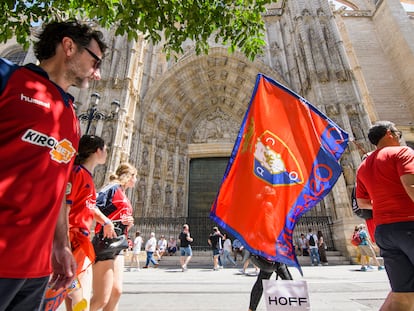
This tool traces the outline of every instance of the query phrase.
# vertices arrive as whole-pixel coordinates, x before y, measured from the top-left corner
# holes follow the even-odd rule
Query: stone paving
[[[119,307],[119,311],[160,310],[174,310],[185,311],[189,310],[206,311],[248,311],[250,291],[256,279],[253,268],[249,269],[249,275],[240,274],[239,268],[222,269],[216,272],[206,267],[191,267],[191,262],[188,271],[184,272],[178,267],[163,267],[162,262],[159,267],[124,273],[124,292],[121,298]],[[296,268],[290,269],[294,279],[303,279],[307,281],[309,291],[311,310],[316,311],[359,311],[378,310],[390,290],[386,272],[374,270],[367,272],[361,272],[358,265],[340,265],[336,266],[311,266],[303,267],[303,278]],[[266,311],[266,307],[262,299],[257,311]]]

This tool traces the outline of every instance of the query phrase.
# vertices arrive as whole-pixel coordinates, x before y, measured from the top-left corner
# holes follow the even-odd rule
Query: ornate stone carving
[[[148,160],[149,154],[148,147],[146,146],[143,147],[141,162],[140,168],[141,174],[146,175],[148,175],[149,169],[149,158]]]
[[[183,179],[184,181],[184,174],[185,170],[184,163],[184,158],[182,157],[180,157],[179,162],[179,166],[178,179],[182,181]]]
[[[151,200],[151,205],[156,206],[158,206],[160,201],[161,195],[161,188],[157,180],[154,180],[153,187],[152,185]]]
[[[138,183],[137,188],[138,196],[137,201],[140,202],[145,202],[146,194],[146,181],[144,177],[141,177]]]
[[[183,202],[184,192],[182,186],[180,186],[177,191],[177,211],[182,211],[184,208],[184,204],[183,206],[184,200]]]
[[[160,178],[161,174],[162,158],[162,154],[160,149],[157,149],[155,153],[154,168],[154,177],[156,178]]]
[[[357,140],[364,139],[365,137],[364,130],[362,129],[360,120],[358,115],[353,115],[351,114],[349,118],[349,121],[352,126],[352,132],[355,140]]]
[[[173,155],[170,154],[168,158],[167,167],[167,180],[172,180],[173,178],[174,161],[174,159]]]
[[[315,69],[315,72],[318,78],[319,82],[325,83],[324,82],[329,82],[329,77],[327,69],[324,61],[325,57],[321,48],[322,41],[321,43],[321,41],[318,37],[314,29],[310,28],[308,32],[308,40],[310,44],[312,51],[313,64]]]
[[[165,188],[165,205],[166,207],[171,208],[173,204],[172,188],[171,184],[168,183]]]
[[[347,184],[351,185],[355,183],[355,168],[351,161],[349,160],[347,156],[344,155],[341,160],[341,162],[343,170],[344,177],[346,181]]]
[[[339,114],[339,111],[336,105],[334,104],[329,104],[331,105],[327,105],[325,106],[326,112],[326,114],[331,117],[331,116],[335,116]]]
[[[218,141],[232,142],[237,135],[239,128],[240,124],[234,121],[234,119],[226,113],[224,113],[218,106],[215,110],[205,115],[205,118],[200,121],[193,131],[193,134],[191,140],[194,143],[219,142]]]
[[[346,105],[345,106],[346,112],[350,115],[357,115],[358,113],[357,108],[354,106],[356,105],[348,104]]]

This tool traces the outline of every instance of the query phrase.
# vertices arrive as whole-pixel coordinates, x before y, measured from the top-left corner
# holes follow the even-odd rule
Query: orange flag
[[[318,203],[331,189],[342,172],[338,161],[348,144],[348,135],[342,129],[303,98],[275,81],[259,73],[257,78],[255,88],[218,193],[209,216],[224,229],[240,240],[250,252],[264,257],[269,260],[281,262],[296,267],[301,271],[294,252],[292,238],[294,227],[300,217]]]

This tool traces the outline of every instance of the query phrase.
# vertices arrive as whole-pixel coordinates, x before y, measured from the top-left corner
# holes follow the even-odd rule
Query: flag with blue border
[[[252,97],[245,115],[219,190],[209,216],[225,230],[240,240],[251,253],[298,268],[302,272],[294,251],[292,239],[294,227],[302,215],[311,209],[330,192],[342,172],[339,159],[348,145],[348,134],[305,99],[269,77],[258,74]]]

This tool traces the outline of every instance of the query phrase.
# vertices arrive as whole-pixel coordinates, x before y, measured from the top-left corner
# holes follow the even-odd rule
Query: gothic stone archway
[[[138,170],[141,177],[135,199],[137,203],[137,217],[184,217],[188,215],[188,176],[190,159],[196,157],[206,157],[229,156],[252,92],[257,74],[261,72],[270,75],[283,83],[279,75],[260,62],[250,63],[239,53],[229,56],[225,48],[214,48],[207,56],[186,55],[167,71],[163,78],[152,85],[142,102],[140,118],[141,122],[138,126],[139,142],[137,153]]]
[[[199,233],[200,239],[204,240],[211,228],[207,213],[200,217],[189,203],[189,184],[190,160],[200,158],[229,157],[243,117],[250,100],[256,77],[259,72],[266,74],[288,86],[279,75],[259,61],[250,64],[241,54],[228,55],[227,50],[223,48],[213,48],[208,56],[186,55],[167,71],[163,78],[152,85],[142,102],[140,120],[137,131],[139,142],[136,161],[140,178],[135,195],[136,218],[140,220],[141,233],[146,219],[152,219],[149,223],[155,226],[152,220],[158,217],[164,223],[170,219],[172,223],[176,219],[188,219],[189,215],[198,215],[190,220],[203,227]],[[211,199],[203,205],[211,205]]]

